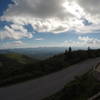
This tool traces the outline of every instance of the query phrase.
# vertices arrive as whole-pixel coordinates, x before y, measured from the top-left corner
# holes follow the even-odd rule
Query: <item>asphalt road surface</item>
[[[100,62],[100,58],[96,58],[94,59],[90,59],[85,61],[71,66],[63,70],[46,76],[33,80],[19,84],[13,85],[14,86],[0,88],[0,100],[41,100],[43,98],[51,95],[62,89],[64,85],[74,79],[74,77],[82,74],[86,72],[98,63]]]

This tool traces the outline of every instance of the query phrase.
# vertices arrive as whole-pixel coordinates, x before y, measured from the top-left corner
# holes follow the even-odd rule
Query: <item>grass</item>
[[[50,74],[51,73],[59,71],[70,66],[71,65],[78,63],[87,59],[92,58],[100,57],[100,50],[98,49],[96,50],[85,50],[71,51],[71,49],[69,53],[69,51],[65,51],[65,53],[59,54],[49,58],[41,61],[36,59],[31,58],[27,56],[20,54],[13,53],[7,54],[0,54],[0,86],[5,86],[6,84],[6,86],[11,84],[15,84],[21,82],[35,78],[41,77],[41,76]]]
[[[92,71],[88,71],[90,72],[86,73],[83,75],[79,77],[75,77],[75,79],[69,83],[65,85],[63,89],[59,92],[51,96],[44,99],[42,100],[89,100],[87,99],[100,91],[100,83],[94,79],[96,78],[93,77],[93,75]]]

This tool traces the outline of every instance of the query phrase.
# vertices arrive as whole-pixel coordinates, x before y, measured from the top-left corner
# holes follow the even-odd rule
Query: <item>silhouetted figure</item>
[[[72,49],[73,48],[69,47],[68,54],[68,58],[71,59],[72,57]]]
[[[65,50],[64,56],[65,56],[64,58],[65,62],[68,58],[68,50]]]
[[[92,48],[88,47],[88,51],[89,50]]]
[[[70,46],[68,50],[65,50],[64,56],[65,54],[65,60],[70,60],[72,57],[72,48]]]
[[[93,53],[91,48],[89,46],[87,51],[88,53],[88,58],[92,58],[95,57],[94,53]]]
[[[72,48],[70,46],[69,48],[69,53],[73,52],[72,51]]]

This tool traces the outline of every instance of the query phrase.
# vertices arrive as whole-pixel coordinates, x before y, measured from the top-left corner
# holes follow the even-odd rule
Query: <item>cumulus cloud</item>
[[[100,24],[100,10],[99,12],[100,6],[99,7],[100,3],[100,0],[76,0],[77,4],[81,6],[86,14],[85,13],[85,18],[86,18],[90,21],[96,24]]]
[[[73,27],[76,31],[79,35],[80,33],[83,34],[92,33],[90,34],[95,33],[96,33],[100,32],[100,24],[91,24],[93,25],[90,25],[86,26],[88,25],[85,26]]]
[[[96,15],[94,14],[99,15],[100,14],[100,10],[99,12],[100,6],[99,7],[100,3],[100,0],[77,0],[80,6],[84,8],[85,12],[87,12],[92,15]]]
[[[90,33],[95,31],[100,30],[100,14],[99,10],[100,8],[99,3],[100,5],[100,0],[14,0],[12,1],[16,3],[14,5],[10,5],[8,9],[6,10],[4,14],[1,18],[1,20],[4,20],[12,22],[16,25],[17,24],[23,25],[30,24],[32,25],[33,29],[37,30],[39,32],[49,32],[58,33],[65,32],[71,30],[75,30],[76,32],[83,33]],[[84,22],[83,20],[84,18]],[[95,29],[94,27],[95,25]]]
[[[21,41],[17,40],[18,41],[6,42],[1,44],[1,49],[16,48],[17,48],[21,47],[25,45],[26,44]]]
[[[68,40],[64,41],[64,44],[62,45],[69,47],[69,46],[76,47],[84,47],[82,48],[87,47],[94,47],[95,48],[100,47],[100,40],[95,38],[91,38],[87,36],[79,36],[77,40],[78,41]]]
[[[79,40],[84,42],[88,44],[100,44],[100,40],[95,38],[91,38],[87,36],[85,37],[79,36],[78,38]]]
[[[36,19],[36,17],[39,18],[45,18],[49,17],[48,18],[56,16],[54,17],[65,17],[61,15],[65,15],[66,13],[64,12],[62,4],[66,1],[64,0],[13,0],[14,3],[15,1],[15,5],[10,6],[9,8],[5,13],[5,15],[10,16],[17,16],[15,15],[24,16],[29,16],[33,17],[33,15]]]
[[[11,26],[5,26],[3,30],[0,31],[0,40],[9,39],[13,39],[18,40],[25,37],[28,38],[32,38],[33,35],[32,34],[27,32],[27,31],[23,26],[19,25],[12,24]]]
[[[76,42],[77,41],[67,40],[63,42],[65,43],[61,44],[66,47],[71,47],[69,46],[74,47],[80,47],[80,43],[81,44],[83,44],[78,41]],[[83,45],[81,45],[81,46],[82,46]]]
[[[26,24],[30,24],[34,27],[33,28],[40,32],[52,32],[57,33],[64,32],[69,30],[69,25],[67,24],[71,22],[70,21],[69,19],[76,17],[70,12],[66,10],[68,9],[64,6],[62,5],[64,4],[66,0],[13,0],[15,3],[15,5],[11,5],[5,12],[3,16],[2,15],[1,20],[4,20],[13,22],[15,24],[25,25]]]

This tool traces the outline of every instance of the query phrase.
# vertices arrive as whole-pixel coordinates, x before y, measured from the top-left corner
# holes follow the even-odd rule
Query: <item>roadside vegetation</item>
[[[96,94],[100,91],[100,82],[96,81],[94,77],[93,78],[93,74],[92,71],[88,71],[90,72],[86,73],[83,75],[79,77],[75,77],[75,79],[69,83],[65,85],[63,89],[59,92],[47,98],[43,99],[44,100],[87,100],[91,97]]]
[[[35,78],[52,73],[58,71],[62,70],[63,69],[68,67],[73,64],[78,63],[87,59],[92,58],[100,57],[100,49],[95,50],[91,50],[89,47],[88,50],[84,50],[72,51],[71,47],[69,47],[69,50],[65,50],[65,52],[61,54],[57,55],[53,55],[55,56],[49,58],[45,60],[39,61],[41,60],[34,59],[30,57],[20,54],[13,53],[5,54],[0,54],[0,86],[7,86],[13,84],[17,84],[15,83],[21,82]]]

